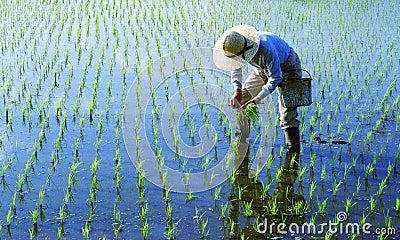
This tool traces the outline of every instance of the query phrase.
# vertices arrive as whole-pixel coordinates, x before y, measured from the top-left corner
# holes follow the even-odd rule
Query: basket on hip
[[[308,77],[297,79],[292,78],[286,79],[279,84],[278,89],[279,97],[284,108],[289,108],[303,106],[308,106],[312,104],[312,94],[311,83],[312,79],[310,73],[303,69],[300,70],[307,72]]]

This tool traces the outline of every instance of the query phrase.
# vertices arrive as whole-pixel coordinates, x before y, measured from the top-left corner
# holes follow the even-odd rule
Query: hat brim
[[[242,67],[253,58],[257,51],[259,47],[260,39],[258,32],[255,28],[249,25],[239,25],[233,27],[229,29],[223,34],[221,36],[217,41],[213,49],[213,60],[217,67],[223,70],[227,71],[231,71]],[[253,47],[244,53],[244,59],[238,56],[228,57],[225,54],[223,48],[223,44],[228,33],[232,32],[230,31],[235,31],[239,33],[251,41],[251,44],[253,44]]]

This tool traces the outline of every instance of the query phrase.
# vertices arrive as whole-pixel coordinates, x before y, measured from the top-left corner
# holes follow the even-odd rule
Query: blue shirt
[[[281,65],[288,57],[292,49],[283,39],[274,34],[269,32],[259,31],[260,41],[259,48],[253,59],[248,63],[255,67],[265,70],[270,76],[268,81],[262,88],[262,92],[256,97],[260,101],[266,96],[274,91],[277,86],[282,82],[283,78],[282,72]],[[235,88],[241,89],[242,86],[243,70],[244,69],[241,68],[231,71],[231,81]]]

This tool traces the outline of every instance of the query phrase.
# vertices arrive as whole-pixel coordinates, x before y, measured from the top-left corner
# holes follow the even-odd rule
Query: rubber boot
[[[284,168],[289,169],[294,169],[296,172],[298,168],[298,162],[300,151],[300,137],[299,128],[288,128],[286,129],[285,130],[285,142],[288,150],[286,154],[285,159]]]
[[[299,128],[289,128],[285,129],[285,141],[287,148],[290,152],[295,152],[299,153],[300,151],[300,135]]]

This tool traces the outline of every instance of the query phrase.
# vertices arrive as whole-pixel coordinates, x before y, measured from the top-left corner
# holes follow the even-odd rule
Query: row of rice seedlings
[[[97,194],[96,196],[99,187],[98,185],[97,172],[100,164],[102,160],[101,159],[98,154],[97,152],[95,158],[93,161],[90,167],[92,175],[91,180],[91,186],[89,194],[89,199],[86,201],[90,203],[90,211],[88,219],[85,222],[85,227],[82,227],[82,234],[85,240],[86,239],[90,239],[91,223],[94,220],[95,216],[95,204],[97,200]]]
[[[67,186],[65,190],[64,189],[63,205],[60,207],[59,212],[59,216],[57,217],[57,221],[60,225],[59,224],[57,235],[58,239],[61,239],[65,232],[64,225],[69,214],[68,206],[73,200],[73,187],[77,185],[77,179],[76,179],[78,167],[81,165],[79,158],[79,138],[76,138],[75,141],[74,155],[74,159],[71,165],[67,180]]]
[[[120,137],[120,121],[121,117],[119,112],[116,112],[116,116],[115,117],[116,121],[115,126],[115,151],[114,162],[115,160],[114,175],[115,186],[117,193],[117,197],[115,198],[114,205],[114,210],[113,214],[114,216],[113,221],[114,219],[113,225],[112,223],[115,238],[118,239],[119,237],[119,233],[123,230],[120,210],[118,208],[118,203],[121,199],[120,194],[122,176],[120,175],[121,159],[119,154],[120,148],[119,143]]]
[[[173,222],[173,210],[172,205],[171,205],[169,196],[170,190],[166,189],[164,189],[163,192],[163,196],[165,207],[166,219],[165,217],[166,225],[166,235],[167,239],[175,239],[176,237],[176,228],[177,224]],[[164,177],[166,178],[166,171]]]
[[[148,208],[148,203],[145,194],[145,173],[142,167],[143,162],[146,161],[141,158],[141,151],[138,151],[137,162],[137,181],[136,186],[138,193],[139,203],[138,201],[140,208],[139,214],[141,221],[142,225],[141,232],[143,239],[148,239],[149,229],[149,225],[147,216]],[[158,156],[160,159],[161,157],[161,149],[157,150]],[[138,121],[135,121],[135,128],[137,132],[138,125]],[[156,148],[157,149],[157,145]]]
[[[17,211],[16,205],[17,195],[18,193],[20,201],[24,201],[24,194],[27,192],[30,192],[29,182],[28,178],[30,173],[34,173],[34,167],[38,162],[38,153],[39,149],[38,144],[36,139],[34,139],[33,148],[31,155],[31,157],[27,159],[23,173],[18,173],[17,189],[14,193],[6,218],[6,225],[8,228],[8,233],[11,237],[11,218],[17,218]],[[36,210],[31,211],[31,215],[34,229],[29,231],[32,237],[37,235],[38,212],[38,208],[34,209]],[[5,183],[5,171],[10,168],[11,168],[13,160],[16,160],[16,156],[15,154],[8,159],[8,163],[2,166],[2,179],[4,185]],[[42,201],[44,193],[43,189],[39,192],[39,196],[40,212],[41,212]],[[15,147],[18,148],[18,143],[17,141]],[[24,190],[24,185],[26,185],[26,192]],[[42,135],[43,131],[40,132]]]
[[[206,219],[203,217],[206,212],[205,210],[202,214],[199,214],[199,210],[196,206],[195,211],[195,216],[192,218],[195,219],[196,224],[200,226],[201,232],[201,239],[207,239],[209,235],[210,231],[211,230],[207,228],[208,222],[208,218]],[[226,212],[227,206],[228,205],[223,205],[226,206],[223,211]]]

